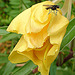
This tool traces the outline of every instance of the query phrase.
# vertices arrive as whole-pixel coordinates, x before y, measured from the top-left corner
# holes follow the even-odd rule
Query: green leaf
[[[9,32],[8,32],[4,29],[0,29],[0,35],[5,35],[11,33]]]
[[[67,67],[63,68],[59,67],[57,69],[56,75],[74,75],[72,69]]]
[[[22,67],[15,67],[13,71],[12,70],[12,74],[13,74],[21,68]]]
[[[0,74],[3,75],[6,65],[5,63],[0,70]]]
[[[47,0],[41,0],[42,2]]]
[[[11,14],[11,17],[16,17],[20,12],[20,10],[19,12],[17,8],[16,10],[11,10],[9,13],[10,16]]]
[[[8,56],[0,56],[0,64],[3,63],[7,63],[8,61]]]
[[[66,36],[75,25],[75,19],[74,17],[71,21],[70,19],[70,22],[67,28],[67,30],[65,36]]]
[[[38,66],[34,65],[32,61],[28,61],[25,65],[15,72],[13,75],[27,75],[31,72],[32,72],[33,69],[37,67]]]
[[[9,4],[14,5],[20,5],[20,0],[10,0],[9,3]]]
[[[75,18],[71,20],[67,28],[66,34],[65,35],[61,44],[60,50],[61,50],[68,44],[75,38]]]
[[[3,11],[7,13],[11,11],[11,9],[8,5],[8,7],[3,9]]]
[[[5,53],[0,53],[0,56],[7,56],[7,54]]]
[[[0,43],[10,40],[15,38],[19,38],[21,35],[13,33],[10,33],[4,36],[3,37],[0,41]]]
[[[9,0],[9,4],[11,5],[11,10],[12,11],[8,12],[8,16],[9,14],[13,19],[15,17],[27,8],[28,8],[35,3],[29,0]]]
[[[0,29],[7,29],[8,26],[2,26],[4,27],[0,27]]]
[[[56,75],[56,70],[57,66],[56,68],[56,62],[55,61],[51,64],[50,71],[50,75]]]
[[[0,3],[0,7],[5,7],[5,3],[3,1],[1,2]]]
[[[15,67],[17,65],[15,64],[10,63],[12,62],[8,62],[5,68],[5,70],[3,74],[4,75],[9,75]]]
[[[41,73],[39,72],[37,73],[35,74],[37,75],[41,75]]]

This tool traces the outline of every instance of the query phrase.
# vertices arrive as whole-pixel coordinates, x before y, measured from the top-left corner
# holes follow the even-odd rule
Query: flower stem
[[[24,5],[26,8],[27,9],[28,8],[24,2],[23,0],[20,1],[24,4]]]
[[[70,59],[73,58],[73,50],[70,50],[70,51],[69,55],[64,58],[62,63],[59,64],[59,62],[56,63],[57,66],[61,66]]]
[[[69,0],[68,9],[67,17],[69,21],[71,17],[71,12],[72,0]]]
[[[70,51],[70,54],[66,57],[64,58],[63,62],[60,66],[62,65],[67,61],[73,57],[73,51]]]

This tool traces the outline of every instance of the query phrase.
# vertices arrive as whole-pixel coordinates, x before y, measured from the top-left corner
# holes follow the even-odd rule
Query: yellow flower
[[[17,34],[22,34],[22,37],[21,38],[9,56],[9,60],[13,63],[18,63],[25,62],[29,60],[31,60],[35,63],[34,64],[38,65],[39,69],[39,70],[41,73],[41,75],[48,75],[49,73],[49,69],[51,64],[55,59],[57,56],[59,52],[60,46],[64,35],[66,31],[66,28],[69,22],[65,17],[61,15],[61,11],[59,10],[56,15],[53,13],[52,13],[48,15],[49,11],[50,10],[46,10],[46,7],[42,5],[53,5],[55,4],[49,1],[44,1],[46,2],[42,2],[34,5],[30,8],[24,11],[15,18],[14,19],[10,24],[7,30],[7,31],[14,32],[19,33]]]

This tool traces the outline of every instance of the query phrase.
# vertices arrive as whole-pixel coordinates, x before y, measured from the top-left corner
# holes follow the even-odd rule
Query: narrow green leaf
[[[22,67],[15,67],[13,71],[12,70],[12,75],[21,68]]]
[[[10,63],[12,62],[8,62],[5,68],[5,70],[3,74],[4,75],[9,75],[15,67],[17,65],[15,64]]]
[[[75,38],[75,18],[71,20],[67,28],[66,34],[65,35],[61,44],[60,50],[61,50],[69,43]]]
[[[10,51],[11,52],[13,50],[14,46],[14,41],[12,40]]]
[[[0,27],[0,29],[7,29],[8,26],[2,26],[4,27]]]
[[[55,61],[51,64],[50,71],[50,75],[56,75],[56,70],[57,66],[56,68],[56,62]]]
[[[5,7],[5,2],[4,2],[0,0],[0,7],[2,7],[0,8]]]
[[[1,29],[0,30],[0,35],[5,35],[11,33],[6,31],[7,30]]]
[[[15,72],[13,75],[28,75],[33,69],[37,67],[38,66],[34,65],[32,61],[28,61],[25,65]]]
[[[20,35],[18,34],[12,33],[10,33],[6,35],[0,40],[0,44],[1,43],[9,40],[20,37]]]
[[[14,5],[20,5],[20,0],[10,0],[9,3],[9,4]]]
[[[4,64],[0,70],[0,75],[3,75],[5,68],[6,64]]]
[[[0,53],[0,56],[7,56],[7,54],[5,53]]]
[[[8,61],[8,56],[0,56],[0,64],[3,63],[7,63]]]
[[[67,35],[69,31],[70,33],[70,31],[75,25],[75,19],[74,17],[71,21],[70,19],[70,22],[67,28],[67,30],[65,35],[66,37],[66,33]]]
[[[73,74],[73,73],[72,69],[71,69],[66,66],[65,68],[58,67],[57,70],[56,75],[70,75],[75,75],[75,74]]]
[[[37,75],[41,75],[41,73],[39,72],[37,73],[35,74]]]

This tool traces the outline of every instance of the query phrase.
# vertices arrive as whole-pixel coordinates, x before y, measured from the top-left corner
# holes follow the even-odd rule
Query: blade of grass
[[[67,28],[66,34],[65,35],[61,44],[60,50],[61,50],[68,44],[75,38],[75,18],[71,20]]]
[[[37,67],[35,64],[34,65],[32,61],[28,61],[25,65],[15,72],[13,75],[27,75],[32,72],[33,69]]]
[[[15,67],[17,65],[15,64],[10,63],[12,62],[8,62],[6,65],[5,70],[3,74],[4,75],[9,75]]]

